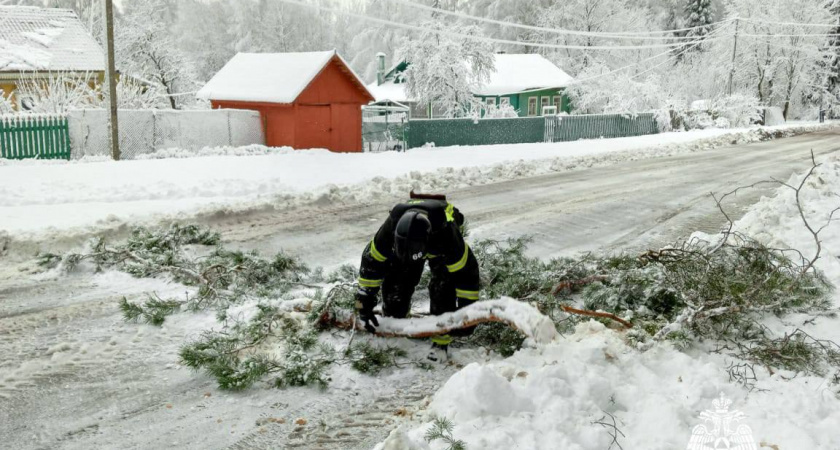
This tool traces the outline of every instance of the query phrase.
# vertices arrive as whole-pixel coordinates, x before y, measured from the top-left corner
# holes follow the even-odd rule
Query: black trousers
[[[403,318],[407,317],[411,307],[411,300],[416,288],[420,281],[426,261],[421,260],[415,263],[395,265],[385,277],[382,286],[383,314],[388,317]],[[430,314],[437,315],[454,311],[466,305],[459,305],[453,280],[445,265],[430,260],[431,278],[429,286],[430,308]]]

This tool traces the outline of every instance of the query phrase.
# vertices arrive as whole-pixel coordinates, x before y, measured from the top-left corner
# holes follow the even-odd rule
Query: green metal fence
[[[651,112],[631,115],[622,115],[618,114],[604,115],[554,116],[546,117],[546,127],[545,142],[555,142],[572,141],[582,139],[612,138],[638,136],[658,133],[658,127],[654,116]]]
[[[653,113],[643,113],[632,115],[602,115],[556,116],[474,120],[470,119],[432,119],[410,120],[408,124],[407,135],[408,148],[414,148],[433,143],[437,146],[470,145],[484,145],[574,141],[572,140],[637,136],[658,133],[658,127]]]
[[[7,159],[71,159],[71,148],[68,130],[68,122],[66,117],[61,115],[49,116],[0,116],[0,158]]]
[[[474,119],[435,119],[413,120],[409,121],[408,130],[408,145],[410,149],[432,143],[436,146],[471,145],[483,145],[544,142],[544,117],[530,117],[526,118]]]

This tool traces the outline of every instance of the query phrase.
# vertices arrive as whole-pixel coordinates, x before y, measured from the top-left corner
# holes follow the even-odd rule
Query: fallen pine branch
[[[616,321],[620,323],[627,328],[631,328],[634,326],[630,322],[620,318],[614,314],[605,312],[597,311],[584,310],[562,305],[559,306],[566,312],[570,314],[582,315],[583,316],[594,317],[610,319]]]

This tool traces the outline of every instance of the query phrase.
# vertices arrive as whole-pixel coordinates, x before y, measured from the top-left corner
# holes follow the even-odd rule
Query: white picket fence
[[[118,115],[121,153],[123,159],[132,159],[142,154],[152,153],[158,150],[173,148],[195,150],[207,147],[230,146],[241,146],[265,143],[262,121],[259,112],[247,110],[219,109],[215,110],[184,111],[166,110],[120,110]],[[86,156],[111,155],[108,111],[101,109],[73,110],[68,115],[69,132],[72,151],[72,158],[77,159]]]

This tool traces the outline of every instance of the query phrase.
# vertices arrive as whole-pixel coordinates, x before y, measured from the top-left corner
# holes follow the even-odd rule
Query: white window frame
[[[552,97],[552,101],[553,107],[554,105],[559,113],[562,109],[562,95],[556,95]]]
[[[501,97],[500,100],[500,106],[506,105],[510,105],[511,103],[510,98],[508,97]]]
[[[538,112],[538,97],[534,96],[535,97],[529,97],[528,100],[528,116],[536,116]]]
[[[546,107],[550,106],[550,97],[546,96],[541,96],[540,99],[540,111],[542,112]]]
[[[495,106],[497,105],[496,98],[494,97],[486,97],[485,100],[485,105],[488,106]]]

